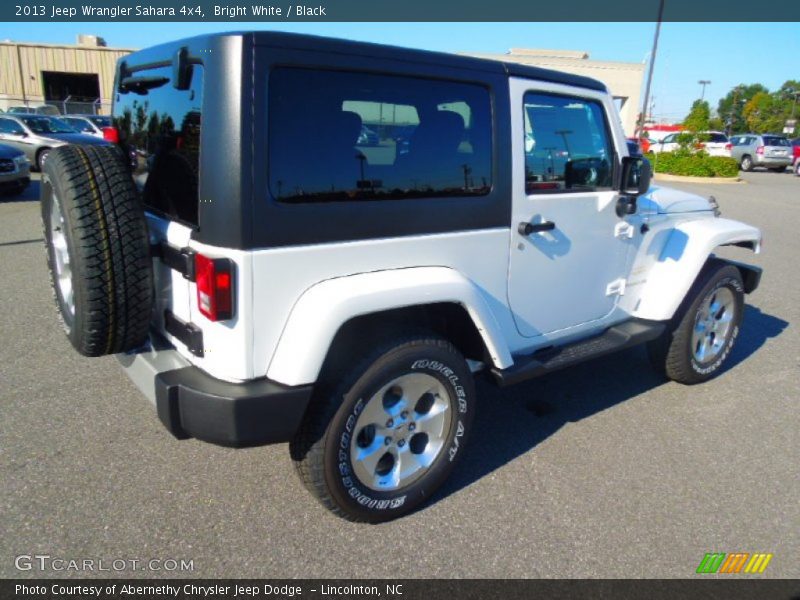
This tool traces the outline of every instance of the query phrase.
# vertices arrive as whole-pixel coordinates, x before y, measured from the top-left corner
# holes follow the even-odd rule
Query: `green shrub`
[[[738,175],[738,163],[733,159],[728,157],[710,156],[704,152],[694,152],[679,149],[674,152],[657,154],[649,153],[646,156],[653,166],[654,172],[683,176],[706,177],[734,177]]]

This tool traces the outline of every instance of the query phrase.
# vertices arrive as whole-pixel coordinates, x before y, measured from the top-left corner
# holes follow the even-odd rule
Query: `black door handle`
[[[523,222],[519,224],[518,231],[521,235],[527,236],[533,233],[555,230],[555,223],[550,221],[545,221],[540,223],[535,223]]]

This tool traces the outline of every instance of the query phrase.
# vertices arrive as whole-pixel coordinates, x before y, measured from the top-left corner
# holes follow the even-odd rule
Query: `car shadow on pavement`
[[[652,369],[644,346],[617,353],[505,389],[499,389],[484,377],[477,380],[479,405],[464,459],[433,499],[429,506],[468,486],[534,448],[568,423],[585,419],[667,383]],[[789,324],[785,320],[763,313],[755,307],[746,306],[742,332],[724,370],[730,370],[753,354],[769,339],[779,336]]]
[[[0,196],[0,203],[27,202],[39,200],[40,192],[40,182],[37,178],[31,181],[29,186],[24,190],[22,194],[6,196],[7,195]]]

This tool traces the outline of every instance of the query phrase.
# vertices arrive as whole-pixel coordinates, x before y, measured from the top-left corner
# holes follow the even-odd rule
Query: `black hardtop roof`
[[[272,31],[236,31],[201,35],[190,39],[197,40],[233,36],[250,37],[254,45],[306,50],[310,49],[331,53],[348,54],[440,65],[446,67],[475,70],[496,73],[607,92],[606,84],[591,78],[517,63],[438,52],[304,34]],[[173,50],[189,39],[173,42],[147,49],[141,52],[150,56],[161,48]],[[136,64],[137,52],[122,59],[132,65]]]

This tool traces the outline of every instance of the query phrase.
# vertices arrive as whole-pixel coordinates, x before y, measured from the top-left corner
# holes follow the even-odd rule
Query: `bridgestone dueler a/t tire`
[[[52,149],[45,164],[41,185],[41,208],[48,263],[57,307],[69,340],[78,352],[86,356],[98,356],[127,351],[142,345],[147,337],[152,308],[152,270],[146,223],[142,206],[122,151],[117,146],[80,146],[71,145]],[[66,302],[57,279],[51,215],[56,200],[64,222],[55,234],[64,232],[71,273],[72,303]]]
[[[647,344],[650,361],[656,370],[670,379],[688,385],[700,383],[712,378],[720,371],[737,339],[744,309],[744,287],[740,271],[734,266],[719,260],[712,259],[704,266],[668,328],[661,337]],[[701,305],[712,291],[725,287],[732,293],[734,301],[734,314],[728,336],[718,355],[709,364],[700,364],[693,355],[691,340]]]
[[[290,451],[300,478],[309,491],[327,508],[339,516],[352,521],[378,523],[397,518],[412,511],[426,501],[446,479],[462,456],[473,422],[476,402],[473,377],[463,357],[451,343],[440,338],[425,336],[399,336],[381,345],[377,345],[361,359],[344,368],[340,374],[319,384],[300,430],[290,445]],[[403,375],[420,373],[436,378],[448,395],[452,417],[439,455],[419,479],[392,491],[376,491],[364,485],[354,473],[350,457],[350,442],[357,434],[352,430],[365,403],[386,384]]]

